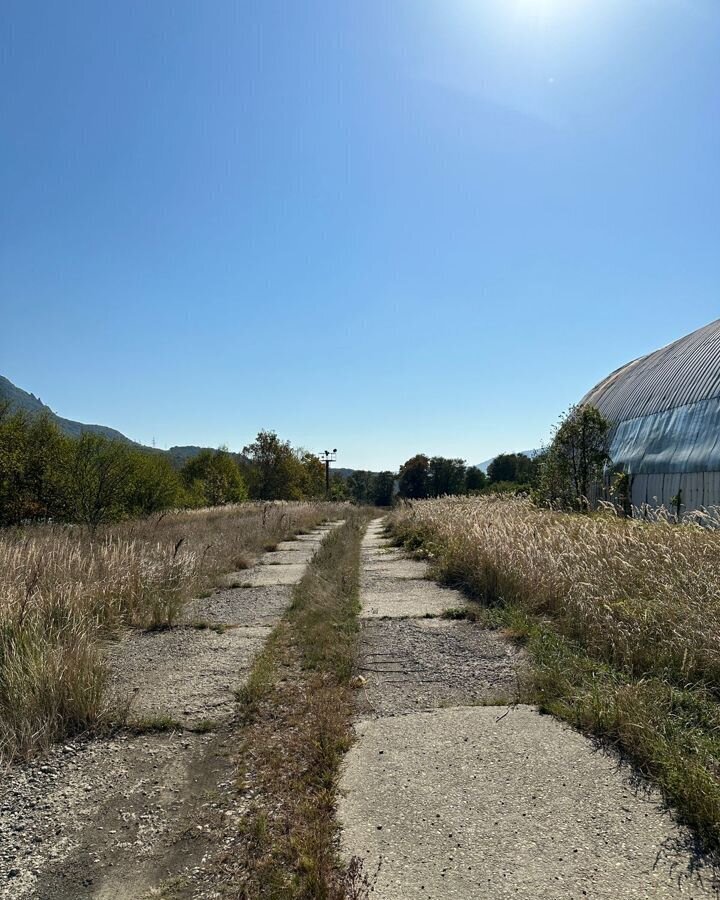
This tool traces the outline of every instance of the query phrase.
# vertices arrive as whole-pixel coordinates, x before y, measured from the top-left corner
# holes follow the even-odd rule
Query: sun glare
[[[515,7],[518,14],[529,15],[538,18],[545,19],[558,16],[563,14],[576,12],[584,3],[584,0],[514,0]]]

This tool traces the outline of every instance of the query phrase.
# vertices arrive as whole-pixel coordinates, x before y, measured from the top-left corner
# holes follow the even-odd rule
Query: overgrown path
[[[388,546],[379,519],[371,525],[364,540],[361,591],[363,625],[358,668],[366,680],[362,716],[357,725],[358,740],[346,758],[340,808],[345,853],[363,858],[366,872],[379,870],[374,895],[380,900],[543,898],[547,900],[643,898],[697,898],[718,896],[693,857],[689,837],[662,808],[657,793],[632,785],[618,761],[563,724],[527,705],[498,705],[512,697],[523,662],[521,652],[499,635],[468,622],[437,618],[447,609],[466,605],[460,594],[425,580],[427,566]]]
[[[276,552],[266,553],[253,568],[228,575],[226,588],[187,605],[182,625],[161,632],[131,632],[107,648],[116,693],[131,700],[130,717],[137,733],[124,732],[108,739],[74,741],[56,749],[36,764],[16,768],[0,789],[0,897],[45,900],[78,900],[82,898],[137,900],[146,896],[176,896],[202,869],[203,858],[214,844],[226,808],[235,802],[236,780],[232,757],[237,745],[236,691],[242,687],[255,657],[289,603],[293,589],[332,524],[278,545]]]

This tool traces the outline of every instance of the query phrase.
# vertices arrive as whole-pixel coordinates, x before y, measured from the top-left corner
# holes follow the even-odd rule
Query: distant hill
[[[109,439],[117,440],[148,451],[167,454],[175,467],[180,468],[188,461],[206,449],[216,449],[193,445],[173,446],[166,450],[148,447],[132,440],[117,430],[104,425],[88,424],[61,417],[34,395],[18,387],[5,377],[0,375],[0,404],[8,401],[13,412],[21,411],[30,416],[46,415],[66,434],[73,437],[78,437],[84,433],[92,433],[101,435]],[[353,469],[332,467],[332,472],[346,478],[354,471]],[[242,461],[242,454],[233,454],[239,462]]]
[[[107,426],[83,423],[61,417],[34,395],[18,387],[4,377],[0,375],[0,402],[4,401],[9,402],[12,411],[21,411],[30,416],[46,415],[65,433],[76,438],[85,433],[92,433],[101,435],[109,439],[120,441],[137,446],[141,446],[128,438],[120,432]]]
[[[181,468],[184,464],[207,448],[192,445],[186,446],[171,446],[166,452],[170,457],[171,461],[177,468]]]

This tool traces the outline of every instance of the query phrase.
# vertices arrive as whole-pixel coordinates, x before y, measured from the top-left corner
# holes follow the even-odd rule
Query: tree
[[[121,518],[126,511],[125,502],[130,489],[133,467],[130,451],[125,445],[96,434],[85,432],[73,445],[69,461],[67,476],[68,501],[74,521],[84,523],[92,533],[102,524]]]
[[[189,460],[181,470],[181,476],[185,485],[196,498],[200,493],[206,505],[214,506],[240,502],[246,499],[248,495],[247,488],[239,467],[229,452],[224,447],[214,451],[205,449]]]
[[[133,451],[131,482],[127,500],[129,509],[133,514],[147,515],[181,505],[181,479],[168,458],[159,454],[142,451]]]
[[[517,454],[500,454],[491,461],[488,467],[487,475],[490,482],[512,482],[516,480],[516,471],[517,467],[516,458]]]
[[[289,442],[281,440],[274,431],[259,431],[254,442],[243,449],[243,454],[248,460],[248,480],[250,495],[253,499],[275,500],[280,499],[302,499],[302,473],[299,467],[299,461]]]
[[[375,476],[373,488],[373,502],[378,506],[391,506],[393,499],[395,476],[393,472],[389,471],[382,471]]]
[[[428,497],[430,461],[427,456],[423,454],[418,454],[405,462],[399,472],[399,493],[401,497],[415,499]]]
[[[65,486],[67,469],[73,444],[46,415],[42,415],[30,421],[27,428],[27,447],[23,479],[25,498],[25,517],[37,520],[61,519],[67,517],[68,507]]]
[[[346,479],[341,474],[335,473],[331,473],[330,496],[331,500],[335,502],[343,502],[349,500],[350,496]]]
[[[511,454],[501,454],[494,458],[488,467],[488,478],[491,484],[501,484],[530,486],[536,484],[539,466],[537,460],[521,453],[513,453]]]
[[[552,443],[542,457],[540,487],[542,496],[550,502],[568,507],[587,508],[592,486],[601,482],[605,466],[609,461],[609,435],[613,424],[603,416],[597,408],[591,405],[572,406],[555,428]]]
[[[466,476],[466,483],[465,487],[467,492],[471,493],[483,490],[487,483],[487,477],[483,471],[479,468],[474,466],[467,469]]]
[[[300,495],[294,499],[311,499],[324,497],[326,492],[325,475],[325,466],[316,454],[300,449],[295,452],[296,458],[299,462],[300,469],[298,475],[296,487]]]
[[[438,497],[440,496],[462,494],[465,490],[465,482],[466,470],[465,461],[460,459],[452,459],[441,457],[433,457],[429,463],[428,493],[432,496]]]
[[[353,501],[359,504],[368,504],[374,502],[375,482],[375,477],[373,473],[365,470],[355,470],[349,476],[347,480],[347,487]]]

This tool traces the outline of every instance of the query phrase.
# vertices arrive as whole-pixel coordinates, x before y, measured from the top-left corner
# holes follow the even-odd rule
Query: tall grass
[[[655,523],[621,518],[607,511],[594,515],[575,515],[540,509],[520,497],[491,497],[420,501],[396,510],[390,523],[398,538],[430,555],[437,577],[464,588],[487,606],[497,607],[498,618],[527,640],[534,666],[534,690],[541,705],[586,730],[605,737],[624,750],[644,773],[653,777],[709,846],[720,847],[720,610],[720,532],[692,524],[674,525],[660,517]]]
[[[99,644],[102,637],[120,626],[155,627],[172,625],[185,599],[224,572],[248,566],[261,550],[338,513],[333,504],[244,504],[232,507],[173,513],[110,527],[92,537],[78,527],[38,526],[0,531],[0,758],[22,758],[68,735],[100,725],[112,717],[106,693],[107,674]]]

